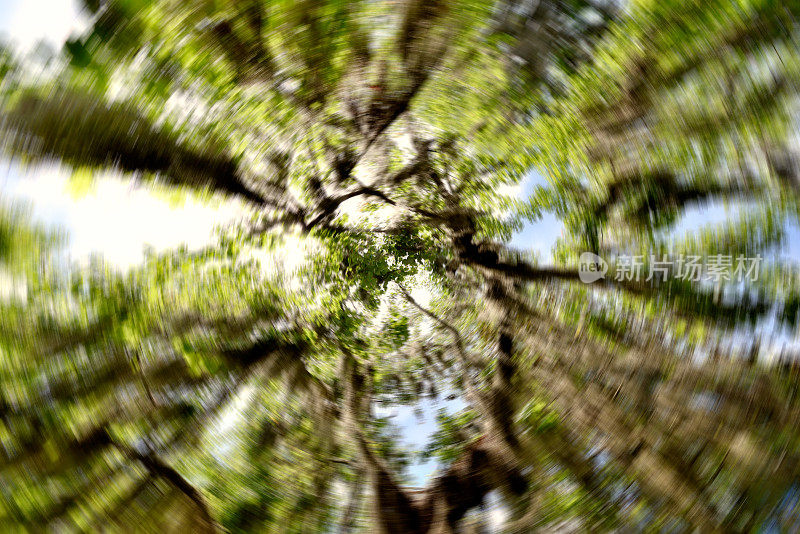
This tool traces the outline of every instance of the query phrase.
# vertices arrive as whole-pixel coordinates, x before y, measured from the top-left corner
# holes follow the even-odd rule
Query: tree
[[[571,521],[583,529],[752,531],[782,516],[800,475],[797,361],[786,355],[771,363],[757,342],[742,343],[769,317],[778,328],[796,328],[799,298],[793,265],[774,256],[788,221],[798,221],[798,167],[791,136],[800,57],[796,49],[799,5],[762,0],[683,2],[642,0],[623,5],[602,0],[341,2],[320,0],[156,2],[110,0],[86,3],[94,24],[69,42],[47,76],[33,79],[11,53],[3,62],[1,126],[6,154],[29,161],[56,159],[75,168],[113,168],[132,179],[240,201],[244,218],[208,249],[153,255],[139,268],[119,274],[98,262],[85,270],[55,270],[40,259],[25,265],[26,294],[2,301],[2,521],[34,530],[165,529],[302,532],[457,532],[495,491],[510,511],[509,532],[526,532]],[[411,405],[438,394],[464,399],[463,412],[443,415],[430,450],[443,464],[427,488],[410,488],[403,475],[410,458],[377,406]],[[719,265],[717,282],[679,278],[672,263],[663,277],[626,277],[623,256],[641,255],[645,271],[665,256],[752,257],[769,257],[757,279],[735,280],[735,263]],[[514,231],[547,212],[555,213],[566,227],[551,266],[508,245]],[[682,238],[674,230],[695,205],[712,202],[729,206],[735,216]],[[579,255],[593,252],[610,261],[607,277],[591,285],[580,282]],[[533,169],[548,178],[527,200],[506,193]],[[286,249],[303,250],[304,262],[294,271],[285,265]],[[232,418],[238,431],[220,441],[216,429]]]

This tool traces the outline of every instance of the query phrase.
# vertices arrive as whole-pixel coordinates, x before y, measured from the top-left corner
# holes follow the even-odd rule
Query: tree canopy
[[[488,501],[506,510],[505,532],[565,531],[742,532],[796,529],[800,472],[800,364],[793,351],[800,300],[796,263],[781,252],[800,217],[800,153],[797,120],[800,67],[800,2],[771,0],[402,0],[159,0],[86,0],[91,26],[39,67],[9,48],[0,57],[0,152],[23,164],[57,161],[75,170],[106,169],[149,187],[239,204],[242,220],[222,229],[212,246],[150,254],[142,265],[122,273],[99,260],[86,267],[58,264],[53,251],[58,238],[12,207],[0,212],[0,262],[9,287],[0,304],[0,524],[22,531],[315,532],[449,533],[485,529]],[[439,398],[459,407],[439,414],[437,430],[425,451],[407,451],[388,411]],[[564,226],[550,259],[511,245],[513,235],[551,214]],[[413,487],[409,467],[421,457],[436,458],[439,468],[424,487]],[[703,259],[707,277],[685,276],[688,258]],[[586,252],[606,276],[585,283]],[[725,209],[722,222],[704,224],[703,213]],[[631,276],[631,257],[648,276]]]

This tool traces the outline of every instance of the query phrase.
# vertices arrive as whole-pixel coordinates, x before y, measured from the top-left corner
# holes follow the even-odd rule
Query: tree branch
[[[127,456],[138,461],[153,475],[165,480],[187,497],[196,505],[207,528],[207,532],[212,533],[218,530],[217,524],[213,517],[202,493],[172,467],[167,464],[150,450],[144,453],[139,451],[128,445],[114,439],[106,432],[109,443],[118,449]]]
[[[20,95],[13,108],[0,114],[0,130],[7,136],[0,149],[36,159],[55,158],[76,166],[116,167],[124,171],[142,173],[157,173],[166,183],[198,189],[208,188],[214,191],[238,197],[258,205],[263,205],[266,200],[245,185],[235,162],[216,143],[206,143],[201,147],[194,147],[179,140],[175,134],[154,124],[133,107],[126,104],[102,102],[101,98],[66,90],[43,97],[31,92]]]

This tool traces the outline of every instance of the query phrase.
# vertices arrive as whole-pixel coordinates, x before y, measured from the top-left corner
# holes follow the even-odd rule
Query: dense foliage
[[[242,217],[207,248],[150,255],[143,265],[122,273],[96,260],[87,269],[64,265],[52,254],[55,239],[13,210],[0,213],[0,258],[10,288],[0,302],[0,525],[31,531],[458,532],[488,522],[487,501],[507,512],[503,531],[752,531],[796,528],[800,471],[800,365],[791,352],[800,306],[796,267],[780,252],[800,216],[800,160],[796,118],[800,71],[800,3],[771,0],[499,0],[338,1],[334,0],[97,0],[84,2],[93,24],[42,66],[7,50],[0,59],[0,150],[23,164],[58,160],[83,177],[88,169],[111,169],[145,185],[240,204]],[[386,413],[399,406],[416,406],[443,397],[458,409],[439,413],[437,431],[424,451],[406,451],[400,431]],[[514,233],[548,214],[557,216],[564,228],[550,260],[509,245]],[[662,276],[630,277],[624,260],[635,255],[646,273],[661,259],[727,257],[712,278],[683,278],[672,261]],[[409,467],[421,457],[436,459],[440,467],[425,488],[411,488]],[[605,279],[582,283],[580,256],[587,251],[609,262]],[[738,258],[764,258],[756,277],[736,278]],[[703,208],[726,209],[721,224],[702,224]]]

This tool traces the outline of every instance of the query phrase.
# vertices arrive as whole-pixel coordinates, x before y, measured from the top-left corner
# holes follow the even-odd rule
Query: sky
[[[100,175],[89,191],[77,194],[68,186],[71,170],[53,165],[24,168],[12,162],[4,161],[0,167],[0,182],[3,197],[21,201],[29,206],[35,220],[64,229],[67,233],[67,255],[82,264],[93,254],[102,254],[105,260],[120,269],[127,269],[143,261],[145,246],[161,251],[184,244],[193,250],[208,244],[215,234],[216,229],[239,218],[240,214],[235,203],[211,206],[190,198],[177,205],[111,173]]]
[[[80,15],[77,3],[70,0],[0,0],[0,33],[10,38],[17,45],[28,50],[40,40],[44,40],[54,47],[59,47],[71,33],[84,27],[86,23],[86,18]]]

